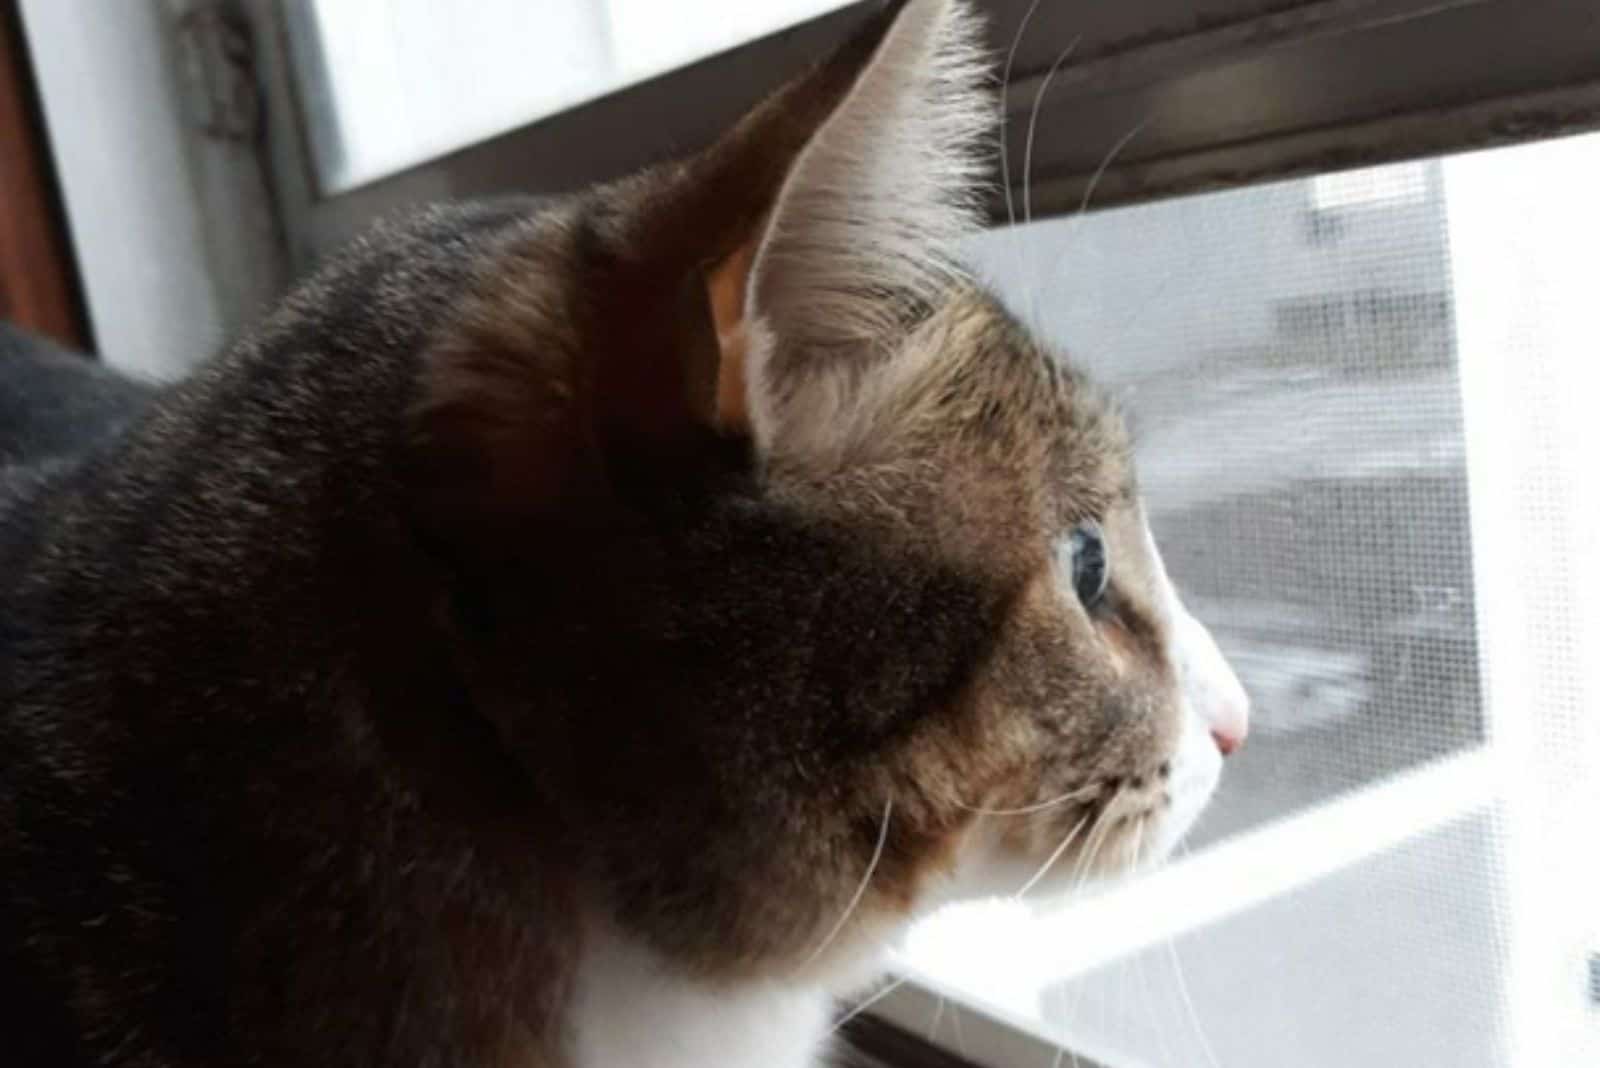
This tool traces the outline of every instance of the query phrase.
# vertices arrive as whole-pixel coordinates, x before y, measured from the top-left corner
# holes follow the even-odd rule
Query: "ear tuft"
[[[748,442],[798,458],[841,454],[840,443],[869,437],[883,402],[915,378],[916,362],[893,358],[909,328],[958,278],[957,244],[977,227],[985,169],[983,142],[993,120],[977,22],[965,0],[896,0],[869,17],[834,54],[771,96],[704,152],[601,187],[532,215],[479,246],[476,279],[430,347],[412,417],[406,458],[420,520],[432,538],[470,558],[521,552],[531,530],[586,530],[619,516],[651,491],[684,492],[749,462]]]
[[[873,358],[892,350],[912,323],[965,275],[957,260],[960,243],[981,226],[983,196],[990,178],[987,141],[995,120],[980,24],[965,0],[909,0],[850,91],[798,157],[783,186],[752,270],[749,301],[754,339],[748,372],[752,422],[764,446],[773,446],[793,419],[814,421],[817,411],[786,411],[800,395],[817,390],[836,398],[856,394]]]
[[[755,268],[752,293],[758,313],[798,340],[829,346],[873,343],[903,324],[896,305],[934,302],[960,272],[956,247],[981,225],[982,195],[989,177],[985,141],[995,122],[979,23],[963,0],[913,0],[905,6],[849,94],[801,154],[784,185]]]

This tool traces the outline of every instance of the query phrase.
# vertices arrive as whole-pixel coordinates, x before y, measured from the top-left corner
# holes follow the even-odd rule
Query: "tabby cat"
[[[909,0],[877,10],[835,55],[772,96],[702,154],[552,202],[511,199],[431,209],[376,228],[299,287],[249,335],[174,387],[145,391],[48,353],[6,352],[0,446],[0,1032],[6,1064],[68,1066],[802,1066],[825,1057],[833,1000],[862,988],[885,941],[931,903],[971,894],[1038,892],[1160,859],[1192,823],[1245,730],[1246,698],[1208,636],[1179,603],[1147,531],[1117,410],[961,270],[955,250],[977,226],[995,115],[975,18],[963,0]]]

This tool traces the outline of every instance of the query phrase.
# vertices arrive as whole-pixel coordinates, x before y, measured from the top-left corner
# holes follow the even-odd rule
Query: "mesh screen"
[[[1572,382],[1571,340],[1540,336],[1541,272],[1558,244],[1580,253],[1600,240],[1562,232],[1557,205],[1544,205],[1548,226],[1512,238],[1529,207],[1515,192],[1549,190],[1548,168],[1570,167],[1536,146],[1496,153],[1488,165],[1431,160],[996,230],[978,241],[972,258],[1018,313],[1124,396],[1135,421],[1141,477],[1154,531],[1176,582],[1236,667],[1255,703],[1250,743],[1227,764],[1222,789],[1187,846],[1236,866],[1244,905],[1213,901],[1209,919],[1168,939],[1142,939],[1137,927],[1171,917],[1125,914],[1130,952],[1083,969],[1044,924],[1001,934],[1002,922],[980,912],[937,917],[910,947],[980,946],[931,966],[959,1000],[994,1004],[1064,1046],[1058,1063],[1262,1066],[1600,1064],[1600,1005],[1589,998],[1600,922],[1594,863],[1568,858],[1600,850],[1599,807],[1576,817],[1600,774],[1592,674],[1578,678],[1596,632],[1578,619],[1595,605],[1593,499],[1571,440],[1559,437],[1560,420],[1526,408],[1582,390],[1593,405],[1594,375]],[[1485,642],[1482,620],[1507,620],[1474,569],[1501,560],[1474,539],[1487,530],[1501,548],[1535,520],[1552,531],[1540,564],[1505,560],[1550,581],[1496,586],[1527,614],[1510,644]],[[1257,894],[1252,856],[1304,854],[1315,873]],[[1473,408],[1466,369],[1492,385],[1522,361],[1536,386]],[[1489,690],[1528,665],[1547,691],[1495,704]],[[1507,287],[1521,287],[1486,351],[1485,323],[1463,318],[1507,301]],[[1558,838],[1541,805],[1588,832],[1586,843]],[[1532,923],[1523,913],[1564,902],[1560,922]],[[1558,309],[1568,324],[1600,318],[1575,304]],[[1593,138],[1579,142],[1579,159],[1600,168]],[[1463,262],[1485,300],[1464,291]],[[1481,214],[1503,217],[1486,239]],[[1027,975],[999,998],[1004,975]]]
[[[1253,738],[1227,769],[1227,787],[1189,841],[1195,846],[1481,739],[1467,482],[1442,184],[1437,163],[1403,167],[1427,193],[1417,199],[1373,197],[1322,209],[1315,179],[1034,225],[1021,233],[991,235],[979,252],[984,269],[1031,322],[1122,395],[1135,424],[1139,471],[1153,532],[1192,611],[1210,626],[1253,697]]]

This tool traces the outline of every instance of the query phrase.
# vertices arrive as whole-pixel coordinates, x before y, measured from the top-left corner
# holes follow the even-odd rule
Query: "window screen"
[[[1600,172],[1600,138],[1588,137],[1261,186],[997,230],[979,239],[971,256],[1019,314],[1122,394],[1135,424],[1145,500],[1173,577],[1237,668],[1256,705],[1251,742],[1228,763],[1219,796],[1171,866],[1059,908],[1002,902],[952,909],[910,932],[900,955],[907,982],[876,1006],[891,1019],[979,1062],[1313,1068],[1326,1065],[1600,1065],[1600,1006],[1590,984],[1600,949],[1600,521],[1596,480],[1600,305],[1587,292],[1600,217],[1586,188]]]

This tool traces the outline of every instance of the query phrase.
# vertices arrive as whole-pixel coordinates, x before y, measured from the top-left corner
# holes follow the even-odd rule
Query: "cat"
[[[800,1066],[825,1057],[834,1002],[872,979],[885,941],[937,901],[980,894],[1047,893],[1161,859],[1195,819],[1246,728],[1248,700],[1205,629],[1182,608],[1145,525],[1123,421],[1111,402],[961,269],[958,246],[977,228],[995,127],[979,24],[965,0],[901,0],[873,11],[840,50],[763,102],[703,153],[560,199],[509,198],[429,209],[378,225],[292,292],[255,330],[175,386],[135,388],[54,356],[10,354],[0,389],[100,398],[84,405],[6,404],[0,505],[0,1015],[8,1064],[140,1066]]]

